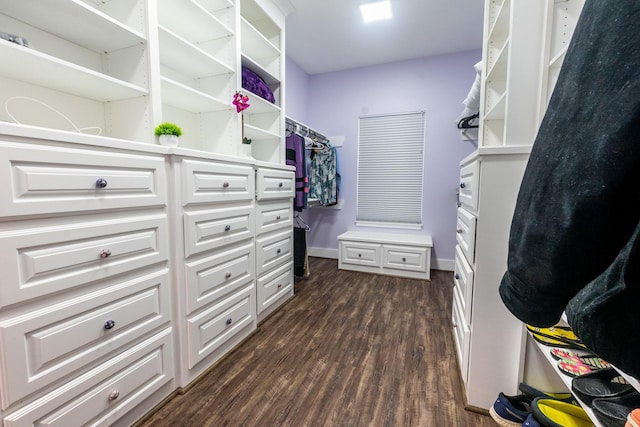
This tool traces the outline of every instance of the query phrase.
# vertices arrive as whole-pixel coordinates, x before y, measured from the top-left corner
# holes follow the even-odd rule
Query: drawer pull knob
[[[108,184],[106,179],[102,178],[98,178],[96,182],[96,187],[99,188],[106,188]]]
[[[456,231],[458,234],[462,234],[463,232],[464,231],[460,228],[456,229]]]
[[[466,186],[466,184],[464,183],[460,183],[460,188],[465,188]]]
[[[224,228],[224,231],[229,231],[231,230],[231,226],[230,225],[226,225]]]
[[[460,275],[456,273],[454,276],[455,279],[458,280],[460,279]]]
[[[114,390],[109,394],[108,399],[110,401],[112,401],[118,398],[119,396],[119,392],[118,390]]]
[[[459,325],[455,322],[452,323],[453,328],[457,328],[458,326]]]
[[[225,279],[227,279],[231,278],[232,275],[231,272],[226,272],[225,275]]]
[[[232,318],[228,318],[227,320],[226,318],[226,325],[230,325],[233,321]]]
[[[224,187],[222,188],[228,188],[230,184],[228,183],[230,182],[224,182],[222,186]]]
[[[108,249],[103,249],[100,253],[100,257],[102,258],[106,258],[110,256],[111,256],[111,251]]]
[[[402,260],[402,262],[406,262],[406,258],[403,257]]]
[[[276,253],[279,255],[282,251],[281,249],[277,249]]]
[[[359,252],[358,257],[361,258],[362,256],[361,252],[360,254]]]
[[[281,217],[279,214],[276,218],[276,220],[280,220],[281,218]]]
[[[280,188],[282,188],[284,184],[281,182],[278,184],[279,189]]]
[[[277,288],[279,289],[282,288],[282,284],[277,284]]]
[[[113,320],[107,320],[104,324],[104,329],[110,330],[111,329],[115,326],[115,321]]]

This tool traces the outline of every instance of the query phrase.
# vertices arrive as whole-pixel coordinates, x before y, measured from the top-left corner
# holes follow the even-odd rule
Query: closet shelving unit
[[[283,53],[284,33],[283,26],[271,19],[255,0],[243,0],[241,4],[240,18],[241,34],[241,65],[250,69],[263,79],[274,95],[275,103],[272,103],[245,89],[242,91],[250,97],[250,108],[244,112],[244,136],[252,140],[252,155],[257,159],[279,163],[284,162],[285,148],[283,144],[284,116],[282,107],[284,98],[283,93],[284,57]]]
[[[27,0],[0,4],[0,25],[3,31],[27,39],[29,47],[0,39],[0,52],[4,60],[0,66],[1,101],[0,121],[55,130],[74,131],[96,128],[95,136],[156,145],[153,129],[162,121],[174,122],[184,130],[179,147],[209,153],[247,157],[242,141],[242,120],[232,104],[233,94],[241,88],[241,64],[249,67],[263,78],[275,93],[276,103],[272,104],[251,93],[251,109],[244,112],[245,136],[253,140],[251,155],[255,160],[284,165],[284,112],[282,83],[284,79],[284,17],[274,3],[264,0],[110,0],[53,0],[45,2]]]
[[[79,128],[99,127],[103,136],[134,140],[146,140],[152,134],[151,107],[148,101],[150,90],[148,75],[148,37],[145,2],[141,0],[121,0],[105,3],[96,1],[56,0],[44,2],[27,0],[18,2],[4,2],[0,7],[0,25],[4,31],[28,39],[29,48],[0,39],[0,53],[3,59],[0,69],[0,84],[3,88],[2,101],[7,102],[8,114],[4,108],[0,112],[0,120],[60,130],[74,130],[64,116],[72,116],[74,125]],[[41,103],[49,105],[52,109],[43,107]],[[64,115],[56,114],[53,109]]]
[[[237,84],[235,72],[236,68],[236,37],[234,13],[234,4],[228,0],[161,0],[158,5],[158,25],[160,69],[160,89],[162,104],[162,121],[179,123],[185,133],[181,138],[181,145],[188,148],[233,154],[234,143],[240,139],[237,129],[237,122],[231,102]]]

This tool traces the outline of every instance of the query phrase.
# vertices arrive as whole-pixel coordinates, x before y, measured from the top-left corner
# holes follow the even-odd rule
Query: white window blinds
[[[419,228],[422,224],[422,203],[425,125],[425,112],[416,112],[360,117],[359,124],[357,222],[366,225],[393,226]]]

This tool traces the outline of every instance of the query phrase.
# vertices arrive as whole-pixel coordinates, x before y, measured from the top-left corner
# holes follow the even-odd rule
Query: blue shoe
[[[525,420],[531,413],[530,407],[531,403],[531,399],[526,395],[508,396],[501,392],[500,392],[497,399],[489,410],[490,415],[498,425],[505,427],[518,427],[522,425]]]
[[[522,427],[542,427],[534,417],[533,414],[529,414],[528,416],[522,424]]]

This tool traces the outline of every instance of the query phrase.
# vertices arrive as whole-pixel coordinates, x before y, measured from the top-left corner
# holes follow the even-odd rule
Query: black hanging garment
[[[300,278],[304,277],[305,273],[306,243],[306,231],[304,228],[294,227],[294,276]]]

